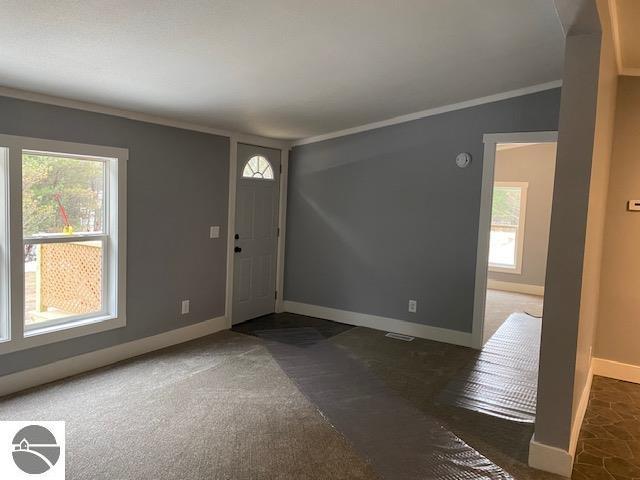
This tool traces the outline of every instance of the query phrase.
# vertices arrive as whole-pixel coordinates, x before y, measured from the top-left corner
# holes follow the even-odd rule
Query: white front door
[[[237,161],[238,166],[235,223],[236,229],[234,255],[233,324],[275,312],[277,248],[279,191],[280,185],[280,151],[266,148],[242,144],[238,144]]]

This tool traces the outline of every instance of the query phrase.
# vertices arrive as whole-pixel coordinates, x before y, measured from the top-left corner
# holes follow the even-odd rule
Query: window
[[[521,274],[524,237],[524,225],[527,190],[528,183],[518,182],[495,182],[493,196],[489,254],[489,266],[490,270],[517,274]]]
[[[22,150],[22,191],[24,254],[24,317],[25,331],[30,331],[46,325],[65,323],[71,318],[106,313],[103,288],[104,280],[103,257],[108,254],[107,229],[104,221],[106,174],[109,159],[82,157]]]
[[[8,218],[9,214],[8,185],[8,149],[0,147],[0,342],[7,341],[10,337],[10,325],[9,321],[10,307],[10,294],[9,283],[10,273],[9,266],[8,235],[9,231]]]
[[[264,156],[257,155],[250,158],[245,165],[242,174],[242,178],[252,178],[268,180],[274,180],[274,173],[271,164]]]
[[[4,323],[11,335],[5,335],[0,352],[15,350],[125,325],[124,296],[126,211],[124,194],[127,151],[121,149],[0,135],[0,145],[8,154],[0,175],[21,188],[12,188],[9,200],[8,225],[12,263],[9,269],[10,303],[21,308],[12,310]]]

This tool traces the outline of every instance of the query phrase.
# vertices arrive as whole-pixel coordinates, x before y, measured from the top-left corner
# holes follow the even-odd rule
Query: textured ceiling
[[[0,31],[0,85],[176,119],[208,126],[279,138],[296,139],[357,126],[408,113],[560,79],[564,39],[552,0],[184,0],[180,1],[152,0],[0,0],[3,21]]]

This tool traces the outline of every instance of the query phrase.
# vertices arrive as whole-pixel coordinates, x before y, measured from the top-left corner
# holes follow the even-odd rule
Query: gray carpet
[[[67,422],[67,478],[72,479],[341,479],[378,479],[369,465],[355,454],[348,442],[322,416],[296,388],[261,344],[255,338],[229,332],[224,332],[199,341],[153,354],[0,401],[0,420],[63,420]]]
[[[492,289],[487,289],[486,296],[485,321],[484,326],[485,338],[490,338],[506,320],[513,313],[521,313],[525,312],[541,318],[543,311],[543,296],[496,290]]]
[[[471,349],[418,339],[408,343],[385,337],[384,333],[360,327],[347,329],[302,317],[274,315],[273,324],[266,319],[245,328],[256,335],[256,327],[295,328],[296,321],[318,331],[310,343],[312,349],[321,340],[320,356],[327,359],[304,386],[304,371],[285,365],[282,356],[266,337],[223,332],[0,400],[0,420],[65,420],[67,424],[67,479],[191,479],[352,479],[441,478],[439,467],[451,478],[496,478],[503,471],[519,480],[555,480],[559,478],[526,467],[527,448],[533,429],[530,424],[519,424],[436,403],[437,395],[477,353]],[[335,408],[348,404],[357,404],[357,419],[346,421]],[[432,448],[441,435],[456,439],[454,450]],[[372,388],[379,393],[373,403],[358,397],[358,393],[372,394]],[[470,456],[457,464],[459,452]],[[293,340],[283,347],[298,348]],[[401,465],[404,456],[412,465]],[[434,454],[443,460],[433,462]]]

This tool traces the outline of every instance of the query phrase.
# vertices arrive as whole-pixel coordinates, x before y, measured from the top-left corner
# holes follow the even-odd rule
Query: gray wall
[[[0,133],[127,148],[129,152],[127,191],[127,327],[0,356],[0,376],[84,353],[167,331],[212,318],[224,315],[226,262],[226,229],[228,205],[228,180],[229,138],[140,122],[112,116],[7,98],[0,96]],[[178,318],[178,300],[191,299],[191,314]],[[221,239],[210,240],[209,225],[222,225]]]
[[[522,267],[520,274],[490,271],[487,278],[498,281],[540,286],[544,286],[551,213],[555,167],[556,147],[554,143],[530,145],[496,152],[495,172],[494,177],[497,182],[528,182],[524,235]]]
[[[577,400],[586,384],[592,339],[590,334],[579,338],[583,282],[589,277],[583,277],[592,162],[593,156],[601,39],[600,33],[567,36],[554,192],[545,287],[544,319],[542,329],[535,435],[536,442],[568,450],[571,430]],[[597,291],[589,290],[585,296],[597,295]],[[583,329],[588,322],[582,322]]]
[[[410,122],[293,148],[289,175],[287,241],[285,276],[285,300],[393,318],[466,332],[471,332],[482,168],[483,133],[557,130],[560,89],[530,95],[442,114]],[[463,151],[471,152],[475,161],[463,171],[455,166],[455,155]],[[408,299],[418,300],[418,314],[408,314]]]

